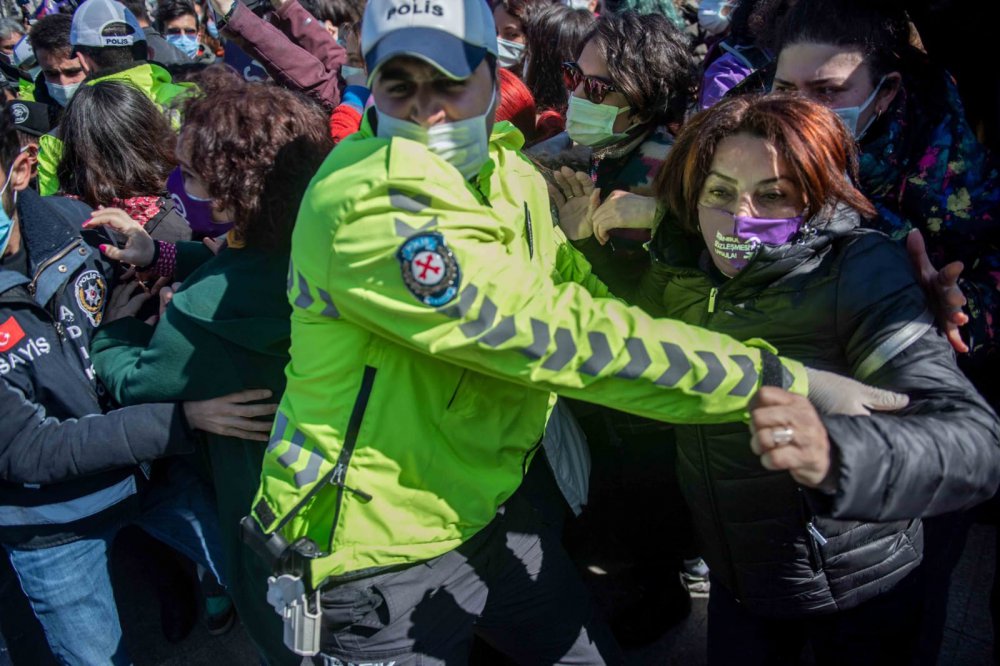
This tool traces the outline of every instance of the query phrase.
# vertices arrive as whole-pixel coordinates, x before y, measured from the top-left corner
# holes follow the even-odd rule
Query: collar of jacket
[[[811,259],[825,252],[834,241],[851,233],[860,226],[860,214],[845,204],[838,203],[824,208],[806,222],[792,242],[779,246],[764,245],[745,269],[732,279],[746,284],[751,283],[771,282],[790,273]],[[650,252],[654,261],[672,272],[682,274],[705,273],[703,259],[707,251],[701,235],[693,236],[682,231],[667,217],[657,230],[650,244]]]
[[[17,211],[22,240],[28,252],[30,273],[37,279],[34,297],[39,304],[46,304],[52,297],[87,259],[93,251],[83,240],[79,229],[59,208],[48,203],[34,191],[24,190],[18,194]],[[0,297],[16,286],[30,283],[32,279],[14,271],[0,269]],[[65,256],[56,261],[51,261],[65,252]],[[76,245],[80,246],[78,250],[66,251]]]

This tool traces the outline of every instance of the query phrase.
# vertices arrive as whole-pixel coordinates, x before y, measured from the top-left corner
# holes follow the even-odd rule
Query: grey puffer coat
[[[922,556],[922,517],[967,508],[992,496],[1000,482],[1000,425],[995,414],[959,370],[949,344],[936,330],[904,250],[880,233],[860,229],[858,214],[841,206],[818,214],[788,246],[765,246],[738,276],[727,281],[711,267],[702,238],[683,235],[664,221],[650,245],[653,264],[633,289],[607,272],[613,265],[593,242],[582,244],[596,271],[618,295],[659,316],[667,316],[743,339],[764,338],[783,354],[818,369],[828,370],[910,395],[911,405],[901,412],[863,417],[823,416],[831,444],[837,491],[832,497],[798,486],[787,472],[767,472],[749,446],[750,434],[746,425],[678,426],[678,475],[712,574],[752,612],[769,617],[793,617],[847,610],[892,588],[919,564]]]

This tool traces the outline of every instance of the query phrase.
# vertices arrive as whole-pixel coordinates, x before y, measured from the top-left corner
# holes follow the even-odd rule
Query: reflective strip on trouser
[[[137,492],[136,482],[134,476],[130,476],[116,484],[85,496],[58,503],[27,507],[9,506],[0,506],[0,526],[50,525],[67,524],[99,513],[123,501]]]

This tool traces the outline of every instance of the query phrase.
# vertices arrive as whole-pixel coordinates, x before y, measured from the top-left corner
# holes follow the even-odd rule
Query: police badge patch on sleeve
[[[77,304],[93,326],[99,325],[103,316],[103,308],[107,291],[107,285],[103,276],[97,270],[88,270],[79,276],[75,282],[74,291]]]
[[[457,295],[461,279],[460,267],[453,253],[447,246],[442,235],[436,232],[423,232],[410,237],[401,246],[397,253],[397,258],[400,262],[403,280],[410,292],[423,304],[434,307],[439,307],[452,301]]]

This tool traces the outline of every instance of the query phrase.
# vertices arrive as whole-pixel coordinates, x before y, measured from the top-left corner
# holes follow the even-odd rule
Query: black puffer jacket
[[[703,545],[703,554],[714,575],[753,612],[771,617],[790,617],[849,609],[889,589],[919,564],[922,553],[921,517],[968,507],[993,495],[1000,480],[1000,426],[994,413],[957,368],[951,347],[935,329],[904,251],[880,233],[858,229],[858,214],[842,208],[819,215],[790,246],[766,247],[736,278],[725,280],[709,266],[703,240],[675,233],[664,223],[651,244],[654,263],[635,290],[623,284],[608,284],[620,295],[654,313],[726,333],[738,339],[764,338],[784,354],[817,369],[829,370],[910,395],[912,404],[902,413],[864,417],[823,417],[830,436],[838,484],[837,495],[830,497],[799,487],[786,472],[768,472],[751,450],[746,425],[678,427],[678,475]],[[602,278],[603,258],[591,242],[584,247]]]

